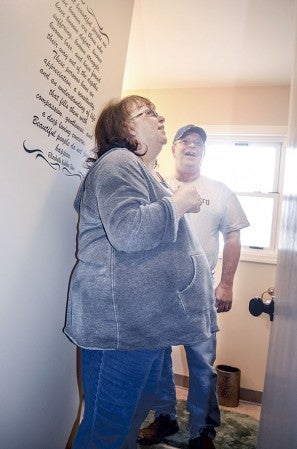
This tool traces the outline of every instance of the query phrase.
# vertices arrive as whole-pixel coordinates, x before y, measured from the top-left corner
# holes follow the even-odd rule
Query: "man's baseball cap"
[[[202,128],[192,124],[188,124],[190,125],[186,125],[180,128],[175,135],[173,142],[174,143],[175,141],[180,139],[186,135],[191,133],[194,132],[198,133],[202,139],[205,144],[207,137],[206,133]]]

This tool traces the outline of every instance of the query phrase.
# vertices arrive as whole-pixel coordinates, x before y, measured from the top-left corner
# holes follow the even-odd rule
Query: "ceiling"
[[[135,0],[130,35],[123,86],[123,90],[170,88],[189,88],[206,86],[286,85],[290,83],[293,50],[294,46],[295,0]]]

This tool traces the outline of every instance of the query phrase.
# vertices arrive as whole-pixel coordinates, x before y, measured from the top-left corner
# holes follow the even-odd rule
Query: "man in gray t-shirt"
[[[240,230],[250,225],[235,194],[224,184],[201,175],[200,171],[205,149],[206,134],[203,129],[195,125],[186,125],[178,130],[174,139],[172,149],[175,160],[175,174],[167,180],[173,192],[182,184],[195,185],[203,201],[200,212],[196,214],[187,214],[187,219],[193,234],[200,242],[206,254],[213,275],[217,263],[219,247],[219,234],[223,235],[224,241],[221,277],[219,284],[214,288],[217,312],[227,312],[231,309],[233,296],[233,282],[240,256]],[[190,413],[189,420],[189,449],[214,449],[215,427],[220,426],[220,414],[216,391],[216,371],[213,366],[215,358],[216,346],[216,337],[215,332],[209,339],[201,343],[185,347],[189,371],[189,390],[187,408]],[[177,417],[175,408],[176,400],[171,357],[171,349],[166,351],[161,380],[155,405],[155,421],[147,427],[141,430],[138,440],[140,444],[147,445],[158,444],[166,436],[172,435],[178,431]]]
[[[212,272],[213,274],[217,263],[219,247],[219,233],[223,234],[225,246],[230,238],[230,247],[226,249],[225,259],[223,263],[227,261],[226,257],[230,253],[240,255],[240,229],[249,225],[240,203],[235,193],[230,190],[226,185],[218,181],[200,175],[195,181],[185,182],[179,181],[173,176],[167,180],[174,192],[182,184],[195,185],[202,199],[202,205],[199,214],[187,214],[186,218],[195,237],[200,240],[208,260]],[[238,258],[234,259],[232,256],[232,273],[235,274],[238,262]],[[227,283],[232,286],[231,282]]]

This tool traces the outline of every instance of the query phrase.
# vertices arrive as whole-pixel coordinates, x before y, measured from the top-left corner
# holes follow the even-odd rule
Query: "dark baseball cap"
[[[190,125],[186,125],[180,128],[175,135],[173,142],[174,143],[175,141],[180,139],[186,135],[191,133],[194,132],[199,134],[203,141],[204,142],[206,141],[207,137],[206,133],[202,128],[192,124],[188,124]]]

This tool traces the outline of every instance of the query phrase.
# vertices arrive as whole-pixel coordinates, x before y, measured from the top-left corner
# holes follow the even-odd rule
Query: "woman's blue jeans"
[[[113,350],[90,350],[82,349],[82,377],[84,397],[84,415],[73,444],[72,449],[136,449],[136,441],[141,424],[151,407],[155,398],[156,386],[160,378],[164,355],[164,349],[127,351]]]

